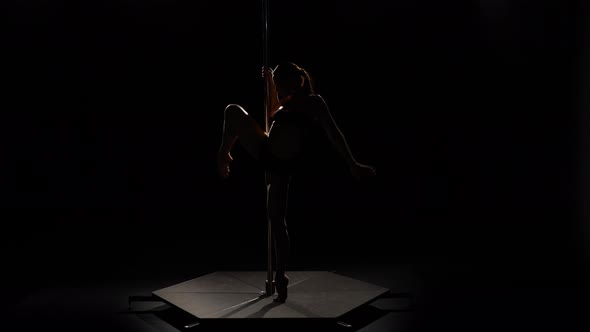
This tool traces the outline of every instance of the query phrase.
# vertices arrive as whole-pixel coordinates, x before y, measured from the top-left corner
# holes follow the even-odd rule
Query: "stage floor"
[[[153,291],[153,295],[170,305],[178,308],[200,319],[233,319],[262,318],[266,319],[321,318],[337,318],[388,293],[389,289],[373,284],[327,271],[292,271],[288,273],[290,280],[288,297],[285,303],[274,303],[272,297],[261,295],[265,289],[266,271],[217,271],[212,273],[167,287]]]

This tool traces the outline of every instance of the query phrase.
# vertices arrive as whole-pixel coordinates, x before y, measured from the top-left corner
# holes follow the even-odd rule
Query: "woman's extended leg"
[[[286,221],[286,217],[289,186],[292,177],[285,175],[280,175],[271,173],[267,173],[267,183],[268,187],[267,194],[267,205],[268,217],[271,223],[271,229],[274,240],[276,264],[276,269],[275,282],[277,293],[276,301],[285,302],[287,295],[287,290],[288,278],[286,274],[287,263],[290,250],[290,241]]]
[[[257,122],[251,117],[247,113],[244,108],[236,104],[230,104],[225,108],[224,115],[224,120],[222,140],[218,153],[217,162],[219,176],[226,179],[229,175],[229,166],[232,160],[231,151],[236,141],[237,140],[255,159],[259,159],[262,142],[268,136]]]

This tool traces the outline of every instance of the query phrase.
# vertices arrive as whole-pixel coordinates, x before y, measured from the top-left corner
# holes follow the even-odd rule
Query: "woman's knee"
[[[278,227],[282,227],[281,223],[284,223],[284,220],[286,209],[281,206],[269,206],[268,209],[268,217],[270,220],[272,226],[273,224],[273,228]]]
[[[226,117],[233,118],[241,117],[248,114],[244,108],[238,104],[228,104],[225,108],[225,113]]]
[[[287,227],[285,218],[276,218],[275,217],[274,222],[272,216],[271,219],[271,225],[273,234],[275,237],[275,239],[282,241],[286,239],[288,231],[287,232]]]

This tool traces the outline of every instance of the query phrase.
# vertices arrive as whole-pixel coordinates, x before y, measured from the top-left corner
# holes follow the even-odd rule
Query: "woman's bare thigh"
[[[231,120],[238,134],[238,143],[242,146],[257,160],[260,158],[261,150],[263,143],[268,136],[255,119],[254,119],[248,114],[244,108],[236,104],[231,104],[226,107],[226,120]]]

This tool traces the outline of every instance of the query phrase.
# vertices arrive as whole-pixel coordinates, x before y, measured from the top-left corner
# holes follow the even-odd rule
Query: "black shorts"
[[[267,171],[278,174],[285,175],[294,175],[299,170],[301,163],[300,158],[282,159],[274,155],[271,151],[268,143],[268,139],[266,139],[262,142],[262,146],[260,152],[260,161],[263,168]]]

